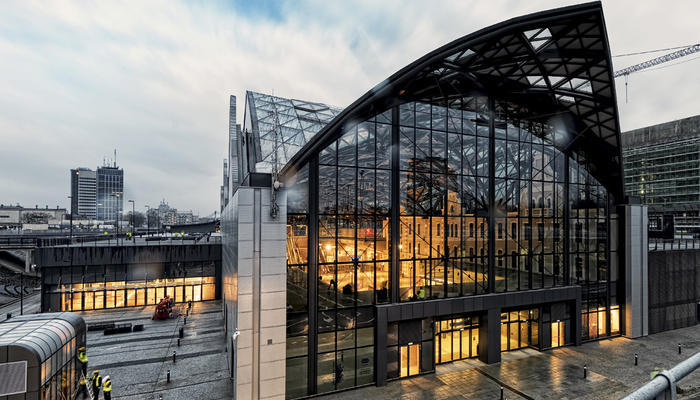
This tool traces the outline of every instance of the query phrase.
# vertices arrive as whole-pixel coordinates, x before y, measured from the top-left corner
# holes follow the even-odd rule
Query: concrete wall
[[[700,250],[669,250],[649,252],[649,332],[654,333],[696,325],[698,321],[698,306],[700,298]]]
[[[624,251],[625,290],[624,331],[625,336],[633,338],[649,335],[648,322],[648,262],[647,258],[648,252],[648,224],[647,207],[640,205],[624,205],[624,238],[625,242]]]
[[[285,399],[286,316],[286,197],[283,191],[278,193],[277,204],[281,205],[277,218],[272,219],[270,215],[270,188],[239,187],[224,212],[223,233],[223,269],[224,293],[227,312],[227,332],[229,351],[229,362],[234,362],[235,398],[241,400],[264,399]]]

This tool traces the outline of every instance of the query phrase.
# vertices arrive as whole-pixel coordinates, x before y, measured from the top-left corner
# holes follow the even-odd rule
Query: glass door
[[[551,345],[552,348],[563,346],[565,342],[564,329],[564,322],[561,321],[551,322],[551,334],[552,338]]]
[[[404,377],[416,375],[419,373],[420,345],[418,344],[408,344],[410,345],[400,347],[400,376]]]

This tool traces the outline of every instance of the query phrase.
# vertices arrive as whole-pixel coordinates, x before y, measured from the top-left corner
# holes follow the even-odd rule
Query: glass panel
[[[307,357],[298,357],[300,358],[286,359],[286,397],[289,398],[301,397],[307,395],[308,360]]]
[[[409,355],[408,346],[400,346],[400,377],[404,377],[408,376],[409,372]]]
[[[409,375],[416,375],[419,373],[420,351],[420,344],[415,344],[410,346],[409,367]]]

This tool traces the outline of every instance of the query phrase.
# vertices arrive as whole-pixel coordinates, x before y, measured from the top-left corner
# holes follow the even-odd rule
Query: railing
[[[698,352],[669,370],[665,370],[660,372],[649,382],[625,397],[621,400],[633,400],[662,399],[674,400],[677,398],[676,393],[676,383],[695,370],[700,366],[700,352]]]
[[[116,245],[121,246],[142,246],[170,244],[221,243],[221,236],[212,236],[207,233],[191,235],[167,236],[158,234],[152,235],[146,235],[146,234],[129,237],[125,234],[115,234],[111,233],[106,235],[87,235],[68,237],[70,236],[44,237],[0,236],[0,248],[13,248],[69,246],[91,247]]]
[[[690,238],[688,239],[649,239],[649,251],[683,250],[700,249],[700,239],[694,238]]]

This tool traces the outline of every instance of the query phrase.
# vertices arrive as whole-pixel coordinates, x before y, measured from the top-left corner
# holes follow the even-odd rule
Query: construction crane
[[[695,53],[700,52],[700,44],[695,44],[662,56],[619,70],[614,73],[614,77],[617,78],[623,76],[625,77],[625,89],[626,101],[627,103],[627,98],[628,76],[633,73],[664,63]]]

